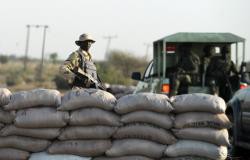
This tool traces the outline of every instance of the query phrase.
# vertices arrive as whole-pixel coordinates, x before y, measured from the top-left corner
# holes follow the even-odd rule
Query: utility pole
[[[107,43],[105,55],[105,60],[108,56],[111,42],[112,39],[117,38],[116,34],[115,36],[105,36],[102,38],[107,39]]]
[[[28,54],[29,44],[30,30],[30,25],[26,25],[27,29],[26,40],[25,55],[24,60],[24,70],[26,70],[27,66]]]
[[[46,31],[48,27],[48,25],[44,25],[40,27],[43,27],[43,39],[42,48],[41,63],[40,70],[40,74],[39,77],[41,81],[42,78],[43,71],[44,59],[44,55],[45,47],[46,35]]]

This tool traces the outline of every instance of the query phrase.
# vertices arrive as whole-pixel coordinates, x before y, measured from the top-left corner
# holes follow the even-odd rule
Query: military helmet
[[[94,44],[95,41],[92,37],[91,35],[85,33],[79,36],[79,40],[75,41],[76,45],[78,45],[82,42],[87,41],[92,41]]]

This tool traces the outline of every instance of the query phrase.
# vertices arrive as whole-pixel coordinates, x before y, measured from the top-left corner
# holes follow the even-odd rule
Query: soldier
[[[236,67],[234,63],[231,59],[231,49],[230,45],[225,45],[224,47],[223,45],[221,52],[221,56],[216,56],[212,58],[209,65],[207,69],[207,77],[211,78],[210,79],[210,85],[211,83],[215,86],[216,85],[220,87],[220,92],[225,84],[231,85],[229,84],[229,75],[230,77],[232,73],[236,75],[238,75],[238,72]],[[216,91],[216,89],[213,89],[211,90]]]
[[[205,86],[205,83],[208,82],[209,82],[206,78],[207,73],[207,69],[210,63],[212,56],[214,56],[215,52],[215,47],[211,45],[206,45],[203,50],[205,54],[204,54],[202,66],[202,86]],[[211,85],[213,84],[208,84]]]
[[[170,96],[172,96],[177,95],[180,84],[182,84],[186,85],[191,84],[193,80],[197,79],[198,75],[195,75],[199,73],[200,59],[195,53],[191,52],[191,44],[185,44],[181,46],[180,47],[180,57],[177,66],[177,70],[176,72],[171,79],[172,83],[172,86]]]
[[[72,88],[72,89],[79,88],[97,88],[105,90],[105,88],[101,83],[96,71],[96,67],[92,60],[92,56],[89,50],[91,46],[96,41],[88,34],[84,34],[80,35],[79,40],[75,41],[75,44],[79,46],[79,49],[70,54],[68,58],[60,68],[61,73],[63,74],[68,83]]]

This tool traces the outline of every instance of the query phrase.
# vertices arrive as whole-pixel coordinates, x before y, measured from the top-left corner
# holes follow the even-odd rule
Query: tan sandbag
[[[196,140],[201,141],[212,143],[221,146],[228,146],[230,145],[229,141],[229,137],[227,129],[221,129],[221,130],[210,128],[186,128],[182,129],[174,129],[172,130],[175,136],[180,139],[192,140]]]
[[[2,123],[0,123],[0,129],[4,127],[4,124]]]
[[[29,152],[24,151],[16,149],[10,148],[0,148],[0,160],[26,160],[28,159],[30,154],[29,153]]]
[[[5,108],[3,109],[10,110],[21,109],[39,106],[45,106],[56,107],[60,105],[61,103],[61,96],[59,91],[50,89],[33,89],[35,90],[27,91],[22,91],[14,93],[11,95],[11,99],[9,103],[7,105],[3,106]]]
[[[121,122],[126,124],[131,123],[147,123],[156,126],[166,129],[168,129],[172,128],[174,123],[174,119],[172,115],[164,114],[148,111],[137,111],[129,113],[121,116]]]
[[[102,90],[96,89],[77,89],[68,92],[64,95],[62,99],[62,103],[58,110],[73,110],[81,108],[92,107],[100,108],[102,109],[109,110],[113,110],[113,108],[116,103],[116,99],[113,95],[108,92]]]
[[[90,160],[153,160],[153,159],[143,156],[124,156],[122,157],[99,157],[93,158]]]
[[[160,160],[212,160],[209,158],[194,156],[185,156],[183,157],[174,157],[170,158],[170,157],[161,158]]]
[[[6,137],[0,137],[0,148],[12,148],[24,150],[24,151],[37,152],[41,151],[47,148],[51,143],[50,141],[46,140],[37,139],[28,137],[14,136],[8,136]]]
[[[133,124],[125,126],[119,128],[113,136],[114,139],[119,139],[134,138],[150,140],[158,143],[165,144],[171,144],[176,143],[177,140],[176,139],[172,134],[172,133],[166,130],[161,128],[155,127],[145,124]]]
[[[8,125],[1,129],[0,132],[0,136],[12,136],[14,135],[19,136],[23,136],[35,138],[46,139],[53,139],[57,137],[60,133],[61,128],[40,128],[36,129],[32,128],[19,128],[13,125]]]
[[[71,140],[67,141],[61,141],[53,142],[53,144],[48,148],[48,152],[52,154],[69,154],[83,156],[91,157],[95,156],[99,156],[105,153],[105,151],[109,149],[111,146],[111,141],[109,140]]]
[[[139,155],[148,157],[153,158],[159,158],[163,156],[163,153],[166,147],[166,145],[159,144],[151,141],[139,139],[124,139],[122,140],[117,140],[113,141],[112,147],[108,150],[106,151],[106,155],[112,157],[130,156],[135,155]]]
[[[162,113],[168,113],[172,111],[173,109],[169,101],[169,99],[166,95],[153,93],[139,93],[137,94],[132,94],[124,96],[119,99],[118,98],[117,104],[114,109],[115,109],[116,112],[120,114],[123,114],[140,110],[144,110]]]
[[[204,157],[216,160],[225,160],[227,157],[227,148],[224,146],[219,146],[212,144],[204,142],[198,141],[185,140],[181,140],[174,144],[168,146],[165,152],[165,155],[171,157],[191,156],[197,156]]]
[[[85,127],[77,126],[71,126],[64,128],[62,132],[58,138],[58,139],[63,140],[67,140],[84,139],[109,139],[114,133],[117,129],[117,127],[103,126],[83,126]]]
[[[204,112],[189,112],[185,113],[179,114],[175,117],[174,127],[178,129],[185,128],[207,128],[205,127],[221,129],[226,128],[230,128],[231,126],[231,124],[229,120],[225,114],[216,114]]]
[[[72,112],[70,115],[70,119],[69,124],[72,125],[78,126],[95,125],[100,125],[115,126],[119,126],[121,125],[119,116],[112,112],[96,108],[87,108],[85,109],[81,109],[73,111]]]
[[[226,104],[224,100],[221,98],[217,96],[201,93],[194,93],[192,94],[187,94],[179,95],[171,97],[171,100],[174,110],[175,113],[194,112],[204,112],[217,113],[215,114],[221,113],[225,113],[226,108]]]
[[[0,106],[2,106],[6,105],[10,102],[11,92],[6,88],[0,88]]]
[[[10,111],[12,112],[2,110],[1,108],[0,111],[0,122],[3,123],[9,124],[12,123],[15,117],[15,111]]]
[[[69,120],[69,113],[67,112],[61,111],[57,111],[56,108],[46,107],[43,107],[39,108],[32,108],[20,110],[17,112],[16,117],[14,121],[15,126],[19,127],[20,128],[57,128],[65,126]]]

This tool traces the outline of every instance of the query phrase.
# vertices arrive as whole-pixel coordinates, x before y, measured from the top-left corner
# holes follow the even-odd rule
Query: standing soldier
[[[231,59],[231,47],[230,45],[226,45],[222,47],[221,52],[221,56],[217,56],[212,58],[209,65],[207,69],[207,78],[208,76],[211,80],[209,81],[214,81],[213,84],[220,87],[219,90],[219,94],[223,94],[223,92],[227,92],[226,91],[224,86],[226,85],[230,87],[230,91],[232,92],[231,84],[229,82],[229,78],[233,72],[234,75],[238,75],[238,72],[236,67],[234,63]],[[218,89],[213,89],[214,91],[218,90]],[[216,94],[218,94],[218,91],[217,92]],[[208,82],[210,83],[212,82]]]
[[[78,45],[80,48],[72,53],[70,55],[67,60],[65,60],[64,64],[60,67],[60,71],[64,76],[68,83],[71,87],[72,89],[79,88],[97,88],[105,90],[105,88],[101,83],[96,71],[96,67],[92,60],[92,56],[89,50],[91,46],[96,41],[88,34],[84,34],[80,35],[79,40],[75,41],[76,45]]]

